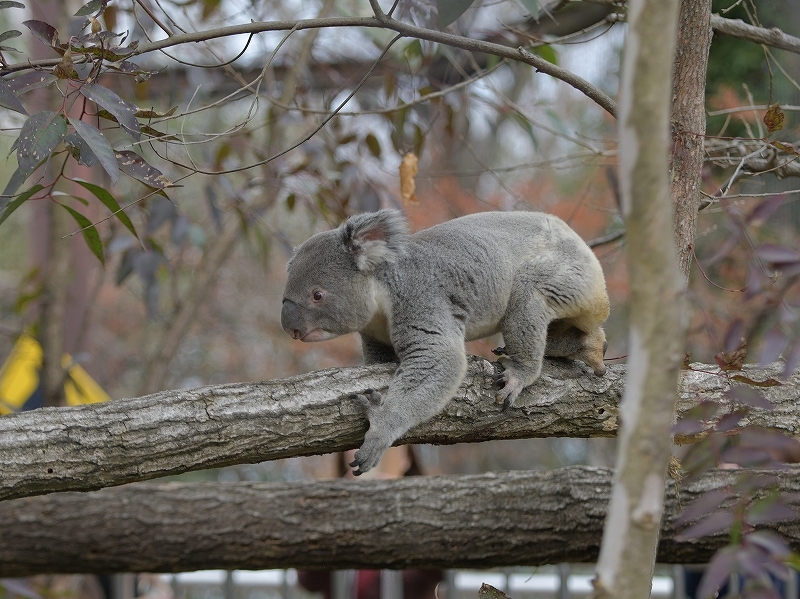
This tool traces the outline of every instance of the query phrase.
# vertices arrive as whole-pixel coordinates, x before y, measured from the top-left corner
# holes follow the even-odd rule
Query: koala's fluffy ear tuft
[[[403,253],[408,233],[408,228],[406,220],[400,211],[385,209],[377,212],[361,214],[349,218],[340,228],[342,242],[349,253],[353,255],[359,270],[368,271],[385,262],[393,262]]]

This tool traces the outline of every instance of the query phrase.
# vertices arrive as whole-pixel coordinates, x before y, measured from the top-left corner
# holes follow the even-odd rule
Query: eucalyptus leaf
[[[28,113],[16,95],[5,81],[0,79],[0,106],[28,115]]]
[[[63,204],[58,204],[71,214],[81,229],[81,232],[89,248],[100,261],[104,265],[104,258],[102,242],[99,234],[95,227],[88,218],[70,207]]]
[[[67,123],[62,115],[49,111],[42,111],[31,116],[24,124],[20,133],[17,151],[17,159],[20,171],[27,176],[31,174],[42,161],[47,159],[51,153],[65,137],[67,133]]]
[[[128,101],[123,99],[111,90],[98,84],[84,84],[80,89],[80,93],[106,110],[113,115],[122,128],[134,138],[138,141],[141,136],[139,123],[135,115],[137,111],[137,107]]]
[[[113,184],[117,182],[120,176],[119,168],[114,151],[111,145],[100,130],[93,126],[78,119],[69,118],[70,124],[74,127],[76,132],[86,143],[90,148],[110,177]]]
[[[33,195],[44,188],[37,184],[32,187],[18,196],[12,201],[6,205],[0,214],[0,225],[23,203]],[[7,198],[0,198],[0,202],[1,202]]]
[[[95,184],[81,180],[75,181],[96,196],[120,221],[137,239],[138,235],[133,224],[127,215],[122,209],[114,197],[104,188]]]

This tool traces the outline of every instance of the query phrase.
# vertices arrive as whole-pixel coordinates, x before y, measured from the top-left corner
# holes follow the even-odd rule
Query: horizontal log
[[[213,467],[340,451],[360,446],[368,423],[357,404],[348,398],[351,393],[369,388],[386,389],[394,366],[376,366],[325,370],[285,379],[161,392],[147,396],[76,407],[47,408],[0,417],[0,500],[61,491],[84,491]],[[493,364],[480,358],[471,358],[466,380],[441,415],[413,429],[398,442],[444,444],[518,438],[615,436],[618,408],[624,381],[625,365],[611,365],[605,377],[596,377],[583,364],[547,361],[540,379],[522,393],[513,409],[505,414],[494,401]],[[755,410],[748,422],[781,428],[796,436],[800,428],[800,414],[796,409],[799,385],[797,373],[786,384],[763,389],[777,407],[772,411]],[[715,366],[694,365],[703,371],[684,371],[679,390],[679,413],[706,399],[723,400],[723,392],[730,384]],[[745,373],[755,381],[778,376],[782,364],[765,368],[749,368]]]
[[[202,569],[337,568],[475,568],[596,561],[611,487],[611,470],[573,467],[554,471],[493,473],[469,476],[412,477],[394,480],[347,480],[289,483],[141,483],[89,493],[64,493],[0,502],[0,577],[20,577],[39,573],[164,572]],[[680,486],[678,501],[673,483],[668,487],[658,560],[667,563],[702,563],[727,541],[725,535],[678,543],[673,521],[679,511],[705,491],[732,487],[738,475],[734,470],[713,471],[695,483]],[[781,494],[800,492],[800,469],[793,468],[779,475]],[[800,548],[800,519],[795,518],[777,527],[795,549]]]

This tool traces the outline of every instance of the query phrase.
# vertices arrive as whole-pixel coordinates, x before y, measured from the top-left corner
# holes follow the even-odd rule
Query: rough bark
[[[209,568],[253,569],[290,567],[307,568],[475,568],[595,561],[611,487],[611,471],[586,467],[574,467],[555,471],[495,473],[471,476],[417,477],[393,480],[345,480],[293,483],[141,483],[87,494],[67,493],[0,502],[0,577],[16,577],[40,573],[149,572],[184,571]],[[678,543],[673,521],[683,507],[706,491],[732,486],[739,474],[729,470],[713,472],[691,485],[668,488],[658,561],[664,563],[703,563],[727,541],[725,534]],[[779,473],[781,494],[797,494],[800,489],[800,468]],[[800,545],[800,517],[775,526],[796,550]]]
[[[684,334],[682,293],[685,286],[677,263],[668,179],[669,117],[673,60],[679,4],[678,0],[629,0],[628,5],[628,31],[622,65],[618,127],[619,131],[621,206],[627,234],[627,259],[631,289],[631,308],[628,371],[620,412],[621,420],[614,482],[594,584],[596,598],[639,599],[649,596],[663,510],[664,485],[672,447],[670,431],[674,418],[679,363]]]
[[[705,157],[704,146],[704,136],[706,127],[705,92],[708,58],[712,38],[711,17],[711,0],[683,0],[680,4],[680,9],[672,88],[672,110],[671,114],[672,146],[670,181],[674,215],[674,237],[678,255],[678,265],[685,282],[688,282],[692,261],[698,208],[701,200],[700,192],[702,169]]]
[[[360,446],[368,423],[348,394],[368,388],[387,389],[393,367],[388,365],[321,371],[286,379],[162,392],[148,396],[76,407],[48,408],[0,417],[0,500],[61,491],[85,491],[216,466],[257,462],[293,456],[322,454]],[[523,393],[507,415],[494,402],[492,363],[473,357],[464,383],[442,414],[412,430],[398,442],[447,444],[513,438],[615,436],[625,366],[611,365],[605,377],[596,377],[578,363],[546,362],[541,379]],[[800,385],[800,374],[796,374],[784,385],[765,388],[764,393],[776,406],[773,411],[754,410],[745,423],[777,427],[793,435],[800,435],[800,416],[796,409]],[[730,382],[713,366],[697,364],[692,367],[703,371],[685,371],[679,393],[679,414],[703,400],[723,401],[722,414],[731,408],[722,397]],[[784,365],[776,364],[767,369],[749,367],[744,374],[757,381],[779,376]]]

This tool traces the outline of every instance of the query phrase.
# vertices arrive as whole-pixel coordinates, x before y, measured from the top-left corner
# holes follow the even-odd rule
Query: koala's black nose
[[[299,339],[302,337],[301,324],[296,304],[290,300],[284,298],[282,306],[281,317],[281,325],[284,330],[295,339]]]

